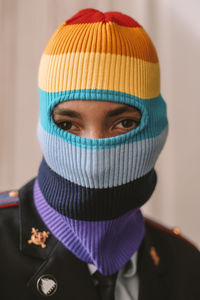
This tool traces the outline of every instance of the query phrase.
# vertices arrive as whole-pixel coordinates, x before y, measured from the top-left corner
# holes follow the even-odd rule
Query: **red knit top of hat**
[[[95,9],[84,9],[80,11],[71,18],[65,22],[69,25],[76,24],[91,23],[100,22],[105,23],[109,22],[113,22],[123,26],[134,27],[141,27],[138,22],[135,21],[135,20],[128,16],[119,12],[106,12],[104,13],[99,11]]]

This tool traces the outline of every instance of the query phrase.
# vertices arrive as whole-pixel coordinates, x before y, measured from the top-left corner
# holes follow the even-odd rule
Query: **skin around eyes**
[[[111,128],[108,128],[108,130],[112,130],[113,131],[117,130],[120,132],[124,133],[131,130],[136,128],[139,124],[140,123],[136,120],[132,119],[125,119],[123,120],[117,123],[117,124],[112,126]],[[76,124],[76,121],[68,119],[61,121],[63,120],[56,120],[56,117],[55,120],[55,124],[60,128],[66,131],[68,131],[72,133],[75,132],[81,132],[83,125],[80,125]]]
[[[67,131],[76,135],[87,138],[102,138],[111,137],[123,134],[127,132],[136,128],[139,124],[141,119],[141,115],[140,111],[136,108],[132,106],[105,101],[98,101],[75,100],[59,103],[55,108],[53,114],[54,121],[57,126],[63,130]]]

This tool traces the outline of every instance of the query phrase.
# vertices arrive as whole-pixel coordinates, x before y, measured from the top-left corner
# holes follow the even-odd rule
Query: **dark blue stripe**
[[[73,219],[95,221],[112,219],[117,218],[132,209],[142,206],[150,197],[156,185],[156,174],[153,168],[148,174],[138,179],[127,184],[112,188],[100,189],[94,189],[82,187],[67,180],[53,172],[46,163],[44,158],[39,168],[38,180],[41,191],[50,206],[63,215]]]

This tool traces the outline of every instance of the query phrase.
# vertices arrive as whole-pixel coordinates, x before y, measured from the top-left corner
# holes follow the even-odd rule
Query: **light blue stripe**
[[[123,143],[128,143],[141,140],[144,140],[148,138],[154,138],[160,134],[168,124],[166,112],[166,105],[161,95],[155,98],[149,99],[141,99],[132,95],[120,92],[103,90],[81,90],[67,91],[55,93],[48,93],[39,89],[40,103],[40,121],[44,129],[53,135],[60,137],[69,143],[83,148],[96,149],[102,148],[102,149],[114,147]],[[56,104],[68,100],[74,100],[72,99],[89,100],[95,100],[110,101],[132,105],[140,109],[142,116],[140,124],[136,129],[122,135],[114,137],[101,139],[88,139],[74,135],[57,127],[53,121],[52,112]]]
[[[6,194],[1,194],[0,196],[0,200],[5,199],[9,199],[10,197],[8,193],[4,193]]]
[[[158,137],[124,144],[112,148],[98,149],[92,149],[77,147],[56,136],[50,134],[44,130],[40,124],[38,126],[38,135],[45,159],[50,168],[55,172],[66,179],[74,183],[84,187],[95,188],[104,188],[120,186],[120,185],[128,183],[148,173],[154,166],[160,152],[165,142],[167,134],[167,127]]]

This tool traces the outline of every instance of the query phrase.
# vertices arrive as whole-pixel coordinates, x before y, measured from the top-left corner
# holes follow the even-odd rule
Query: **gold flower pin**
[[[39,232],[38,229],[32,228],[32,233],[30,241],[29,239],[28,242],[29,244],[33,244],[32,243],[36,245],[41,246],[43,248],[47,247],[46,246],[45,242],[48,237],[50,233],[51,232],[42,231],[44,232]]]

